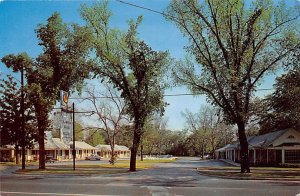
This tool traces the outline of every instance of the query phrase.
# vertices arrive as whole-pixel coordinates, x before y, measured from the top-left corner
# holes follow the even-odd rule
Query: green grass
[[[124,173],[128,172],[130,163],[129,160],[118,160],[114,165],[108,164],[98,164],[88,165],[78,164],[76,165],[76,169],[74,172],[72,164],[68,165],[48,165],[46,170],[32,169],[20,170],[22,169],[17,170],[18,175],[19,174],[68,174],[73,175],[71,174],[81,175],[79,174],[86,175],[92,174],[94,175],[113,174],[120,173]],[[157,160],[146,160],[142,161],[138,160],[137,161],[136,169],[139,170],[147,169],[152,167],[159,163],[166,163],[173,162],[176,160],[164,159],[161,159]]]
[[[21,169],[16,171],[17,174],[51,174],[78,175],[101,175],[108,174],[127,173],[128,171],[128,169],[111,169],[107,170],[103,169],[102,170],[90,169],[80,169],[76,168],[75,172],[74,170],[70,168],[48,168],[45,170],[33,169],[29,169],[21,170]]]
[[[21,166],[22,165],[21,160],[19,164],[17,164],[14,162],[0,162],[0,166]],[[31,166],[38,165],[38,162],[26,162],[26,166]]]

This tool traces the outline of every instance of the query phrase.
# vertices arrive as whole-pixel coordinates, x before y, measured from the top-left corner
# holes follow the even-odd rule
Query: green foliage
[[[86,28],[74,24],[70,26],[63,22],[59,14],[55,13],[49,17],[46,24],[40,24],[36,30],[37,36],[39,40],[39,45],[43,47],[43,52],[35,59],[30,59],[26,54],[14,55],[8,55],[2,58],[2,62],[15,70],[19,70],[20,62],[25,68],[29,94],[30,99],[35,108],[36,116],[38,122],[40,155],[40,168],[45,169],[44,156],[44,132],[49,126],[48,115],[52,108],[59,94],[59,90],[63,90],[68,91],[75,88],[79,91],[84,83],[83,80],[88,77],[92,62],[88,60],[90,42],[91,44],[90,37],[91,32]]]
[[[97,130],[89,130],[89,134],[86,139],[85,142],[86,142],[91,145],[94,146],[96,146],[100,144],[105,144],[105,139],[103,135],[100,131],[96,129]]]
[[[165,154],[171,145],[171,137],[172,133],[171,131],[166,129],[166,125],[167,121],[163,119],[159,116],[157,116],[155,120],[155,118],[150,121],[147,122],[145,128],[145,132],[142,137],[142,146],[143,154],[154,155],[158,155]]]
[[[87,23],[87,27],[91,28],[94,33],[93,37],[98,64],[95,68],[95,73],[98,77],[102,77],[110,82],[121,91],[121,95],[125,100],[128,107],[128,111],[134,118],[138,113],[141,114],[141,118],[145,118],[145,115],[161,109],[164,104],[162,101],[162,91],[164,86],[161,81],[163,72],[165,69],[168,62],[168,52],[155,52],[143,42],[137,39],[137,27],[141,21],[140,17],[135,23],[132,19],[129,23],[129,29],[127,33],[122,32],[116,29],[110,28],[109,23],[111,13],[107,7],[107,2],[104,3],[95,3],[92,7],[82,6],[81,13],[82,17]],[[143,105],[147,105],[147,107],[140,107]]]
[[[21,135],[21,123],[22,121],[20,108],[21,98],[21,91],[20,86],[17,82],[12,76],[8,76],[6,81],[4,78],[0,80],[0,131],[1,138],[0,145],[8,145],[6,144],[15,145],[21,145],[22,138]],[[33,114],[34,113],[34,109],[31,103],[28,98],[28,94],[26,93],[26,89],[24,89],[25,93],[24,106],[25,116],[24,114],[25,128],[25,146],[30,147],[36,138],[36,128],[35,130],[36,123],[36,119]]]
[[[260,132],[261,134],[287,128],[296,128],[296,129],[300,128],[300,102],[297,100],[300,100],[300,69],[296,67],[292,70],[287,73],[277,78],[277,82],[274,86],[276,91],[271,95],[263,102],[264,104],[263,106],[264,110],[260,116],[261,117],[260,122],[261,129]]]
[[[78,141],[83,141],[84,137],[83,128],[81,124],[77,122],[75,122],[75,140]]]
[[[247,122],[249,115],[249,105],[255,89],[266,74],[275,70],[280,64],[288,59],[294,50],[300,46],[298,42],[292,37],[299,37],[299,29],[296,24],[298,16],[292,11],[287,10],[282,2],[275,6],[272,1],[255,1],[250,7],[246,6],[243,0],[222,1],[220,0],[209,0],[204,2],[192,1],[181,2],[173,0],[166,11],[168,18],[178,26],[184,35],[188,37],[190,43],[187,49],[188,53],[195,59],[187,59],[187,62],[179,62],[174,71],[174,76],[177,83],[185,85],[190,88],[192,92],[205,94],[211,103],[222,108],[229,122],[234,123],[237,121]],[[282,43],[289,44],[289,47],[284,47]],[[194,66],[195,61],[200,67]]]
[[[109,24],[111,13],[108,9],[108,1],[101,3],[95,3],[90,7],[83,5],[81,9],[81,16],[86,22],[86,26],[93,34],[91,39],[94,43],[93,48],[96,54],[97,66],[94,67],[95,75],[113,84],[121,93],[121,97],[123,97],[127,107],[127,112],[134,120],[135,126],[133,139],[131,171],[135,171],[135,158],[146,119],[155,112],[163,112],[165,104],[163,100],[163,91],[165,86],[163,82],[163,75],[169,62],[169,56],[167,52],[158,52],[154,51],[145,43],[137,38],[137,26],[141,23],[142,17],[138,17],[137,21],[129,20],[129,28],[127,32],[123,32],[115,28],[111,28]]]

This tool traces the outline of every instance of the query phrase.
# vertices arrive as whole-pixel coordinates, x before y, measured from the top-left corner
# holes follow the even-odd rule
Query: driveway
[[[1,195],[60,195],[58,196],[75,195],[79,196],[88,195],[92,196],[99,195],[156,195],[160,196],[167,195],[237,195],[253,195],[257,196],[264,195],[289,195],[294,196],[300,193],[300,184],[295,182],[273,181],[247,181],[224,179],[214,178],[205,176],[198,173],[195,168],[202,166],[223,166],[228,165],[222,162],[211,160],[199,160],[199,158],[181,158],[174,163],[160,164],[154,168],[133,173],[98,176],[73,177],[67,176],[21,176],[19,175],[1,176]]]

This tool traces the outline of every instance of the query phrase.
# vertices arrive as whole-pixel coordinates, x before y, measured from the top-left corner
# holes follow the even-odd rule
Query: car
[[[50,162],[54,163],[54,161],[55,161],[53,157],[49,155],[47,155],[45,160],[46,164],[47,162],[52,163]]]
[[[101,156],[100,156],[96,154],[92,154],[89,156],[85,157],[85,160],[101,160]]]
[[[203,159],[212,159],[212,156],[209,154],[207,154],[203,156]]]

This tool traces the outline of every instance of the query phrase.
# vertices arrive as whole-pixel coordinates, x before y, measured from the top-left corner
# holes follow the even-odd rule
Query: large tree
[[[86,28],[73,24],[70,26],[63,22],[59,13],[55,13],[49,17],[46,24],[40,24],[36,30],[37,36],[39,40],[39,45],[42,47],[43,51],[36,59],[32,59],[27,56],[10,54],[2,58],[2,62],[9,66],[17,67],[19,63],[20,59],[26,63],[26,75],[28,86],[30,99],[35,108],[35,115],[37,119],[38,129],[39,157],[39,169],[45,169],[45,153],[44,144],[45,132],[49,127],[49,121],[48,116],[59,95],[59,90],[68,91],[75,88],[79,90],[82,86],[83,80],[89,76],[89,71],[90,63],[87,57],[89,53],[90,33]]]
[[[127,32],[121,32],[120,30],[110,27],[110,19],[112,14],[108,9],[108,1],[101,3],[96,3],[90,7],[84,5],[81,9],[82,18],[86,21],[86,25],[93,33],[93,48],[95,52],[97,64],[94,71],[97,76],[112,83],[121,93],[121,97],[124,98],[127,113],[131,116],[134,122],[134,127],[133,140],[131,150],[130,167],[130,171],[136,171],[136,157],[138,148],[140,143],[140,139],[144,131],[144,126],[147,119],[151,114],[158,111],[162,111],[165,105],[163,101],[163,75],[169,59],[167,52],[157,52],[153,50],[145,43],[137,38],[137,28],[143,17],[139,17],[136,22],[132,20],[129,21],[129,28]]]
[[[0,146],[7,145],[15,145],[15,150],[16,164],[20,163],[19,162],[19,147],[31,147],[36,138],[36,132],[35,128],[36,124],[33,106],[29,100],[25,89],[24,88],[25,93],[23,93],[24,99],[24,133],[22,130],[22,123],[23,119],[21,113],[21,96],[22,96],[20,84],[18,83],[16,79],[9,75],[8,74],[7,79],[0,79],[0,142]],[[22,168],[25,169],[25,152],[22,156]]]
[[[182,63],[178,63],[174,72],[174,77],[179,84],[185,85],[194,93],[207,95],[208,101],[222,109],[229,122],[237,125],[241,151],[241,173],[250,172],[248,153],[248,144],[245,132],[245,127],[248,121],[251,111],[250,103],[256,88],[257,88],[265,75],[271,71],[275,70],[277,66],[287,58],[295,48],[299,47],[299,41],[296,40],[299,35],[298,27],[294,25],[298,18],[299,12],[291,10],[287,11],[282,1],[277,6],[271,1],[253,1],[251,5],[246,5],[246,1],[242,0],[208,0],[204,1],[192,0],[173,0],[170,4],[165,13],[166,17],[177,25],[182,32],[189,40],[189,44],[186,48],[188,52],[194,59]],[[285,43],[290,43],[289,47],[284,47]]]

